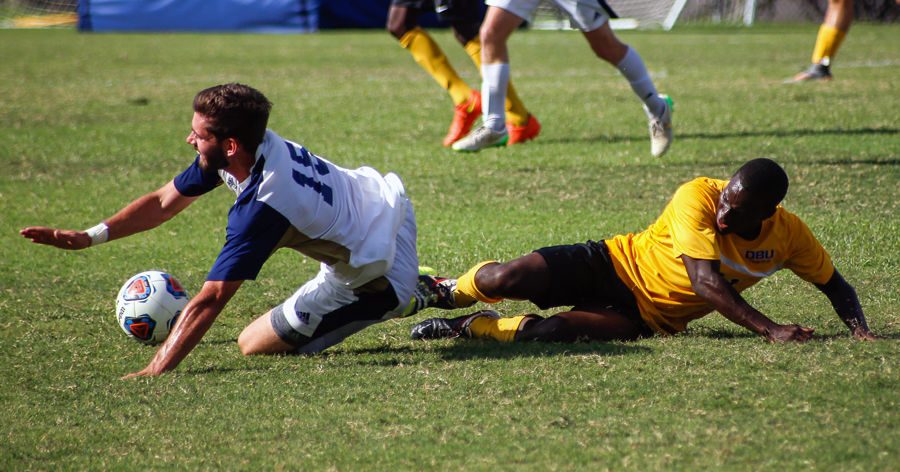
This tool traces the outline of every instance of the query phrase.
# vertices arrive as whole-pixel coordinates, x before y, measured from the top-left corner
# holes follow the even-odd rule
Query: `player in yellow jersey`
[[[655,223],[640,233],[615,236],[605,241],[543,248],[507,263],[481,262],[457,280],[434,278],[431,305],[446,308],[471,306],[477,301],[495,303],[504,299],[529,300],[542,309],[564,306],[573,307],[548,318],[532,314],[503,318],[489,309],[453,319],[432,318],[413,327],[412,338],[425,339],[462,336],[491,338],[503,341],[524,341],[631,340],[656,334],[674,334],[685,330],[688,323],[713,311],[771,341],[808,341],[814,330],[795,324],[778,324],[747,303],[738,293],[785,267],[823,292],[855,338],[869,340],[878,338],[870,331],[854,289],[836,270],[828,254],[801,219],[779,205],[788,189],[788,178],[782,168],[772,160],[760,158],[747,162],[727,181],[701,177],[680,186]]]
[[[786,80],[785,83],[795,83],[816,80],[831,80],[832,76],[830,68],[832,61],[849,29],[853,19],[853,0],[829,0],[824,19],[819,28],[810,66],[790,79]]]
[[[480,0],[392,0],[387,22],[387,29],[399,41],[400,45],[411,53],[416,62],[432,76],[449,94],[455,106],[454,118],[442,144],[447,148],[470,132],[474,122],[482,115],[481,94],[469,86],[457,73],[442,50],[426,31],[419,26],[419,16],[428,9],[434,8],[441,20],[449,23],[455,36],[477,68],[481,69],[481,45],[478,32],[484,15]],[[537,136],[540,131],[540,125],[536,118],[528,112],[511,83],[507,90],[505,106],[507,116],[506,127],[509,134],[508,145],[524,142]]]

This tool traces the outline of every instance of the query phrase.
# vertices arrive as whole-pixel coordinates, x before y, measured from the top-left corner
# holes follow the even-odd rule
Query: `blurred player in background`
[[[431,318],[416,325],[411,333],[414,339],[462,337],[489,338],[505,342],[538,340],[556,342],[630,340],[648,336],[674,334],[685,330],[689,322],[715,310],[731,321],[773,342],[809,340],[814,330],[794,324],[778,324],[750,305],[739,293],[785,267],[821,290],[856,339],[878,339],[869,329],[855,291],[835,268],[828,254],[801,219],[779,205],[788,190],[788,177],[778,164],[768,159],[753,159],[742,166],[728,181],[701,177],[682,185],[654,224],[641,233],[616,236],[605,241],[543,248],[509,262],[482,261],[456,280],[435,278],[431,281],[432,295],[427,304],[445,309],[470,306],[477,301],[495,303],[505,299],[528,300],[542,309],[563,306],[572,308],[547,318],[532,314],[502,318],[495,312],[486,310],[455,318]]]
[[[417,63],[434,78],[436,82],[448,92],[455,106],[454,118],[442,145],[448,147],[466,135],[482,113],[482,98],[480,93],[469,86],[457,73],[442,50],[426,31],[419,26],[419,16],[428,9],[434,8],[441,20],[450,24],[455,37],[480,71],[481,65],[481,45],[478,34],[482,19],[481,0],[392,0],[386,28],[399,42],[401,46],[409,51]],[[527,110],[510,82],[505,93],[506,126],[508,135],[508,144],[514,144],[533,139],[540,131],[540,123]]]
[[[254,280],[269,257],[279,248],[288,247],[321,262],[318,275],[298,288],[286,301],[249,323],[237,340],[242,354],[316,353],[338,343],[348,336],[380,321],[412,314],[414,304],[410,304],[418,283],[415,215],[399,178],[393,173],[382,175],[373,168],[343,169],[266,129],[271,104],[261,92],[242,84],[226,84],[199,91],[194,100],[191,130],[186,139],[198,154],[193,163],[166,185],[137,199],[100,224],[83,232],[43,227],[27,227],[20,234],[34,242],[72,250],[83,249],[155,228],[178,214],[203,195],[223,185],[237,196],[228,214],[225,242],[199,293],[189,301],[170,334],[145,369],[127,376],[155,376],[175,368],[194,348],[245,280]]]
[[[597,56],[617,68],[629,82],[633,91],[642,102],[649,121],[652,155],[661,156],[667,151],[672,141],[672,105],[669,98],[658,93],[641,57],[635,50],[618,40],[609,24],[610,17],[617,17],[603,0],[552,0],[570,19],[572,26],[580,30]],[[507,42],[512,33],[525,21],[532,17],[541,0],[487,0],[488,9],[480,31],[482,46],[482,93],[484,116],[482,125],[453,145],[453,149],[459,151],[476,151],[489,147],[502,145],[508,138],[505,122],[503,105],[510,76],[510,67]]]
[[[832,77],[830,66],[851,25],[853,18],[853,0],[829,0],[824,20],[819,29],[812,55],[811,64],[806,70],[785,81],[785,83],[794,83],[817,80],[830,81]]]

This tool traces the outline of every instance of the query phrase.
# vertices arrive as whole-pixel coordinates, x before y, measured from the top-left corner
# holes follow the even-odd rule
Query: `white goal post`
[[[739,22],[747,26],[754,24],[757,0],[606,0],[607,4],[615,11],[619,18],[610,20],[610,24],[613,29],[659,28],[670,30],[680,18],[686,7],[690,5],[695,13],[693,19],[715,22]],[[568,18],[558,10],[552,1],[545,0],[539,6],[531,27],[537,29],[570,29]]]

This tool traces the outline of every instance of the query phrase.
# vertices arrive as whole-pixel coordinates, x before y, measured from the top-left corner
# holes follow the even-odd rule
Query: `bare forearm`
[[[774,322],[749,304],[723,279],[721,283],[715,280],[698,285],[695,289],[696,293],[709,303],[712,307],[726,318],[739,325],[762,336],[768,336],[776,326]]]
[[[156,193],[150,193],[135,200],[105,221],[109,228],[109,239],[112,240],[126,237],[130,235],[155,228],[175,215],[164,208],[160,199]]]
[[[825,285],[816,285],[828,298],[835,311],[844,323],[856,337],[870,337],[871,335],[864,313],[855,290],[840,274],[836,269],[834,275]]]
[[[125,379],[140,376],[155,376],[176,368],[179,364],[196,346],[242,283],[242,281],[207,281],[198,295],[190,301],[175,326],[173,331],[157,352],[149,364],[141,371],[126,375]]]
[[[145,370],[152,375],[156,375],[175,369],[180,363],[196,346],[214,322],[221,309],[210,306],[201,307],[195,305],[194,309],[186,310],[175,326],[174,330],[159,349]]]
[[[729,320],[758,334],[773,342],[790,341],[806,341],[812,336],[813,330],[796,325],[782,325],[776,323],[751,306],[738,293],[725,279],[719,271],[719,261],[696,259],[683,255],[682,257],[694,292]]]

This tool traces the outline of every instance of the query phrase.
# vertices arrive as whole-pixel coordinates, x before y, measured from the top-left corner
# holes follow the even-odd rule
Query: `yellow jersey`
[[[720,234],[716,229],[716,209],[720,194],[728,181],[700,177],[681,186],[655,223],[641,233],[616,236],[605,241],[617,274],[634,295],[643,319],[655,332],[673,334],[684,330],[688,322],[712,312],[711,306],[694,292],[681,255],[699,259],[720,261],[720,271],[739,293],[782,268],[788,268],[805,280],[817,284],[825,284],[834,273],[834,267],[828,254],[800,218],[779,206],[773,216],[763,221],[761,232],[755,240],[748,241],[735,234]]]

